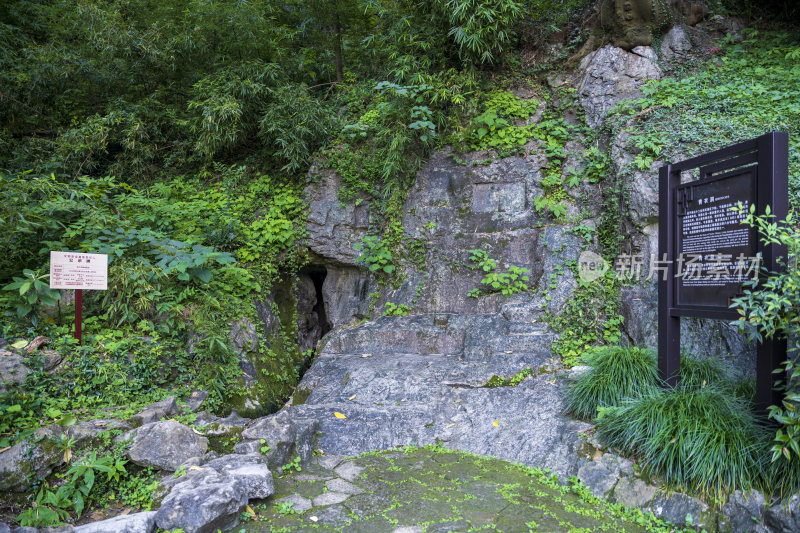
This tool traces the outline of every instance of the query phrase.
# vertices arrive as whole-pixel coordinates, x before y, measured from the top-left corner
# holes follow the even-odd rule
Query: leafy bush
[[[746,282],[743,295],[732,300],[741,315],[739,323],[748,334],[749,340],[780,337],[788,338],[790,354],[789,359],[783,363],[786,378],[781,386],[785,393],[783,404],[769,406],[769,417],[777,421],[780,425],[776,432],[772,447],[772,472],[788,474],[785,478],[775,480],[783,490],[794,490],[800,487],[798,477],[800,458],[800,374],[797,370],[798,341],[800,333],[800,310],[796,304],[800,299],[800,270],[797,265],[800,254],[800,231],[795,223],[795,217],[791,212],[785,221],[776,221],[769,211],[758,217],[752,208],[744,222],[756,227],[763,242],[787,247],[787,256],[781,259],[783,267],[777,272],[763,272],[759,279]],[[774,463],[791,463],[786,466]]]
[[[601,408],[620,405],[624,399],[637,398],[652,392],[659,386],[659,381],[655,355],[651,351],[635,347],[609,347],[596,350],[585,356],[584,360],[589,367],[575,382],[570,385],[567,412],[588,420],[594,419]]]
[[[596,424],[599,437],[609,446],[625,450],[639,458],[639,463],[647,474],[662,476],[669,486],[686,490],[698,491],[717,497],[738,489],[745,491],[763,481],[764,465],[762,453],[765,434],[746,402],[713,385],[697,389],[684,387],[655,389],[644,395],[624,401],[619,406],[600,409]]]
[[[486,251],[479,249],[474,249],[470,251],[470,260],[476,264],[469,267],[473,269],[479,269],[483,271],[485,275],[481,282],[485,287],[485,291],[491,294],[499,292],[507,297],[530,290],[526,282],[529,281],[529,269],[512,265],[508,266],[508,271],[496,271],[497,265],[495,260],[489,257]],[[474,289],[469,292],[469,296],[477,298],[481,296],[482,291],[479,289]]]
[[[366,264],[371,272],[379,272],[387,274],[393,273],[396,267],[393,263],[392,255],[386,243],[378,237],[374,236],[365,236],[361,243],[357,243],[352,247],[359,251],[363,251],[358,260]]]

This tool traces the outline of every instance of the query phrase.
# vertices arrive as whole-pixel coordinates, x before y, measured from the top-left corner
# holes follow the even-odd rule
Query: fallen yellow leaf
[[[247,505],[245,509],[245,510],[251,517],[254,521],[257,517],[257,515],[249,505]]]
[[[339,412],[334,412],[334,416],[337,418],[342,419],[346,419],[347,417],[343,414]]]
[[[496,420],[494,420],[493,425],[494,427],[498,427],[499,426],[499,422]]]
[[[350,402],[351,401],[355,399],[357,395],[355,394],[350,397],[349,398]]]

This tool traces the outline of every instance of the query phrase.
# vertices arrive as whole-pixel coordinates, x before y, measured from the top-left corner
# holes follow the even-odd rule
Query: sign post
[[[758,275],[760,265],[773,272],[780,268],[777,259],[786,255],[785,247],[762,244],[756,231],[743,223],[744,215],[737,214],[732,208],[740,204],[747,208],[755,206],[756,214],[764,214],[768,205],[778,221],[788,215],[788,134],[773,131],[754,139],[661,168],[659,192],[659,258],[664,267],[658,281],[659,314],[658,341],[659,375],[671,386],[677,385],[680,373],[680,317],[737,320],[739,313],[730,307],[732,299],[741,294],[742,283]],[[763,413],[769,405],[780,404],[780,395],[775,389],[775,382],[781,378],[780,366],[786,358],[786,339],[766,339],[758,345],[757,365],[756,408]]]
[[[50,289],[75,289],[75,337],[80,345],[82,341],[82,293],[83,289],[94,290],[107,290],[107,274],[108,256],[104,254],[95,254],[70,252],[50,251]]]

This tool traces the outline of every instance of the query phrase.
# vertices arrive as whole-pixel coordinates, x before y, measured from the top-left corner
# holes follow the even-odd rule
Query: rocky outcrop
[[[32,481],[47,477],[62,460],[62,451],[58,448],[57,443],[61,438],[72,439],[73,449],[79,449],[95,443],[95,436],[101,432],[118,427],[121,423],[117,420],[93,420],[66,427],[51,425],[38,429],[29,440],[20,442],[0,453],[0,491],[9,491],[22,492],[28,489]]]
[[[301,421],[295,421],[289,416],[287,411],[282,411],[274,416],[262,418],[242,432],[243,441],[236,445],[235,452],[242,454],[262,454],[267,460],[269,465],[274,468],[282,467],[294,456],[298,456],[305,463],[310,460],[314,447],[318,425],[317,420]],[[268,450],[262,452],[262,448],[266,446]]]
[[[264,458],[258,456],[230,455],[213,460],[202,466],[190,466],[182,477],[170,479],[169,492],[163,499],[155,517],[155,522],[159,528],[167,530],[181,529],[187,533],[205,533],[233,527],[237,523],[239,514],[250,499],[263,499],[271,495],[274,491],[272,476]]]
[[[208,445],[207,439],[190,428],[174,421],[160,421],[146,424],[122,436],[122,440],[131,440],[131,444],[126,453],[129,459],[138,465],[158,468],[163,470],[174,471],[182,464],[191,458],[201,456],[207,451]]]
[[[84,525],[75,528],[75,533],[152,533],[156,528],[155,523],[156,511],[151,511],[118,516],[105,520]]]
[[[668,29],[676,22],[695,25],[707,16],[708,8],[703,0],[602,0],[598,3],[596,16],[600,27],[606,32],[606,38],[614,45],[629,50],[639,46],[653,46],[656,37]]]
[[[607,45],[584,56],[579,68],[580,78],[577,84],[577,91],[586,116],[586,121],[589,126],[595,128],[600,126],[606,114],[617,102],[642,97],[641,87],[648,80],[661,78],[663,70],[658,66],[656,52],[650,46],[635,46],[631,52],[611,45]]]
[[[765,517],[765,524],[777,533],[787,533],[800,531],[800,495],[795,495],[785,501],[777,503],[766,510]]]
[[[319,430],[317,446],[327,454],[352,454],[402,445],[440,442],[449,447],[550,468],[562,477],[576,473],[580,459],[575,451],[583,444],[578,432],[590,426],[562,417],[564,387],[555,375],[546,373],[522,380],[516,387],[485,387],[493,376],[510,377],[526,368],[535,368],[539,373],[556,370],[548,349],[554,337],[540,324],[508,321],[500,315],[431,314],[412,317],[384,317],[355,328],[332,332],[323,350],[298,387],[298,392],[309,395],[304,404],[292,406],[246,430],[242,436],[263,437],[270,435],[255,427],[283,428],[292,424],[317,423]]]

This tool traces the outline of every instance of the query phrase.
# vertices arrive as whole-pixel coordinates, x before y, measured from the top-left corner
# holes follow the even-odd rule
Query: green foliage
[[[483,111],[473,118],[468,128],[464,141],[469,148],[476,150],[496,149],[503,154],[518,149],[527,143],[533,136],[532,131],[535,125],[526,125],[527,120],[538,110],[540,103],[537,99],[523,99],[515,96],[509,91],[496,90],[487,94],[482,107]]]
[[[447,14],[451,27],[449,34],[458,46],[460,58],[474,64],[497,63],[514,39],[514,26],[523,14],[523,3],[515,0],[492,0],[488,1],[466,0],[436,0],[436,5]]]
[[[638,398],[629,400],[616,407],[601,408],[596,423],[599,436],[610,446],[626,450],[640,458],[640,464],[646,473],[661,475],[671,487],[698,491],[718,498],[737,489],[745,491],[762,482],[763,470],[762,456],[764,433],[746,402],[715,386],[697,388],[682,386],[674,389],[657,389]]]
[[[591,420],[597,416],[598,410],[607,407],[620,405],[624,399],[638,398],[654,391],[659,384],[658,373],[654,354],[648,350],[635,347],[608,347],[593,351],[584,356],[584,361],[590,368],[570,385],[567,412],[584,419]]]
[[[409,183],[437,140],[437,128],[444,122],[443,107],[448,104],[451,97],[447,92],[441,93],[441,81],[434,80],[436,86],[425,83],[402,85],[386,81],[379,82],[372,87],[361,85],[346,88],[342,98],[352,103],[353,113],[333,143],[334,147],[324,152],[326,163],[340,175],[345,186],[339,193],[343,201],[352,201],[362,192],[379,206],[384,214],[393,206],[396,210],[402,205]]]
[[[526,268],[513,265],[509,266],[507,271],[496,271],[497,265],[495,260],[489,257],[486,251],[479,249],[474,249],[470,251],[470,261],[477,264],[469,266],[472,269],[479,269],[483,271],[485,275],[481,282],[485,286],[485,291],[489,294],[498,292],[507,297],[519,293],[524,292],[529,290],[528,283],[530,270]],[[478,289],[473,289],[468,295],[477,298],[482,295],[482,291]]]
[[[47,485],[42,485],[37,494],[31,508],[25,510],[18,515],[17,519],[22,527],[45,527],[62,525],[69,517],[68,509],[71,503],[65,496],[65,491],[57,490],[56,492],[52,492]]]
[[[722,43],[718,57],[702,66],[697,74],[649,82],[644,89],[645,97],[622,105],[617,111],[617,118],[612,120],[614,130],[626,129],[631,135],[629,144],[637,154],[630,168],[621,170],[628,173],[649,168],[656,158],[668,161],[682,159],[776,130],[790,132],[790,204],[796,208],[800,203],[800,106],[800,90],[796,83],[800,68],[797,60],[800,44],[795,33],[764,33],[748,30],[745,41],[739,44]],[[631,121],[632,115],[640,114],[641,120]]]
[[[527,367],[510,377],[506,378],[494,375],[484,384],[484,387],[490,388],[511,386],[512,387],[519,385],[524,379],[532,375],[532,368]]]
[[[391,302],[387,302],[385,305],[385,309],[383,313],[384,316],[407,316],[410,312],[410,307],[404,304],[397,305]]]
[[[754,205],[745,219],[746,223],[756,228],[764,245],[776,245],[785,247],[787,254],[781,261],[781,268],[776,272],[762,272],[758,279],[746,282],[742,291],[743,295],[732,300],[741,315],[739,322],[741,328],[747,332],[750,340],[780,337],[789,339],[791,356],[783,365],[785,379],[782,385],[785,395],[781,405],[769,406],[769,417],[779,423],[771,450],[773,463],[779,462],[794,463],[790,465],[773,465],[773,471],[789,471],[781,490],[795,490],[800,484],[793,475],[800,471],[797,466],[800,461],[800,373],[795,372],[798,334],[800,330],[800,311],[796,305],[800,295],[800,270],[797,265],[800,254],[800,229],[796,226],[794,214],[790,214],[785,221],[776,221],[767,208],[765,215],[755,216]]]
[[[23,269],[22,277],[14,276],[13,281],[2,288],[3,290],[15,292],[10,300],[8,305],[15,306],[17,317],[22,318],[29,315],[33,315],[34,325],[36,325],[36,314],[33,310],[39,306],[53,306],[61,297],[60,292],[49,288],[49,284],[45,280],[49,279],[49,274],[43,274],[39,271],[33,271],[29,269]]]
[[[354,244],[354,249],[363,252],[357,259],[367,265],[368,269],[372,272],[379,272],[387,274],[392,274],[395,270],[392,255],[385,241],[376,236],[365,236],[360,243]]]
[[[719,359],[715,357],[709,357],[697,358],[684,355],[681,357],[680,374],[680,380],[682,385],[688,388],[701,388],[707,385],[717,385],[731,390],[733,384],[728,377],[728,370],[724,363]]]
[[[301,460],[299,456],[295,456],[293,460],[286,464],[280,467],[282,474],[288,474],[293,470],[298,472],[302,471],[302,467],[300,463]]]
[[[593,346],[610,345],[617,344],[621,339],[621,329],[624,319],[619,313],[619,281],[611,269],[603,277],[591,282],[585,282],[578,278],[578,287],[559,315],[550,316],[549,320],[551,325],[561,336],[554,342],[552,348],[554,352],[561,356],[563,362],[567,367],[579,364],[581,355]]]
[[[102,456],[98,458],[96,453],[92,452],[89,456],[71,466],[64,476],[65,480],[54,493],[46,484],[42,486],[37,494],[32,507],[22,512],[18,517],[21,525],[35,527],[57,525],[66,520],[69,516],[67,509],[72,508],[79,519],[84,509],[91,504],[92,499],[98,491],[94,491],[96,476],[100,473],[106,473],[106,481],[120,482],[120,475],[128,475],[124,466],[126,462],[112,456]]]

